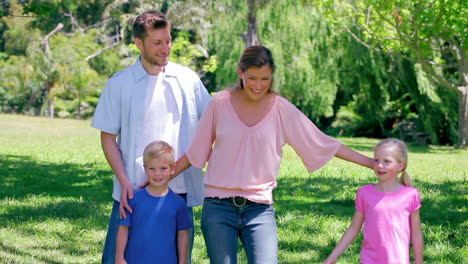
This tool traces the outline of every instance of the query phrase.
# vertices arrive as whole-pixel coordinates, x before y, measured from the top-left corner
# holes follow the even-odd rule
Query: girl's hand
[[[336,264],[337,260],[338,259],[331,256],[330,256],[322,263],[325,264]]]

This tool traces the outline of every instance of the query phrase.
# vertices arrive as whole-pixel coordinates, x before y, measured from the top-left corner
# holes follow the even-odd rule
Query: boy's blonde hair
[[[406,144],[402,141],[398,139],[393,138],[389,138],[381,141],[375,146],[374,151],[374,152],[383,147],[390,148],[394,154],[394,156],[399,162],[403,162],[406,164],[405,165],[402,171],[402,175],[400,178],[400,183],[407,186],[413,186],[413,184],[411,179],[406,170],[408,163],[408,150]]]
[[[175,162],[175,156],[174,149],[167,143],[163,141],[159,140],[151,143],[146,146],[143,153],[143,162],[146,167],[147,162],[152,159],[158,159],[166,161],[172,164],[173,163]]]

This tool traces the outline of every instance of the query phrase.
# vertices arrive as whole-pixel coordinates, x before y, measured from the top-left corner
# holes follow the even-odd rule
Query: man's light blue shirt
[[[128,178],[135,190],[142,180],[137,178],[136,169],[136,157],[142,156],[136,153],[136,145],[143,126],[144,106],[147,84],[149,75],[143,67],[139,58],[135,64],[113,75],[108,81],[102,93],[93,118],[92,127],[107,133],[117,135],[117,141],[122,157],[125,170]],[[197,124],[210,98],[209,94],[196,73],[184,66],[170,62],[165,67],[163,80],[172,90],[175,97],[182,98],[176,102],[178,107],[181,121],[179,139],[180,151],[185,152],[196,129]],[[191,166],[183,173],[187,191],[187,206],[192,207],[203,204],[204,187],[202,170]],[[114,174],[113,199],[120,201],[121,186]]]

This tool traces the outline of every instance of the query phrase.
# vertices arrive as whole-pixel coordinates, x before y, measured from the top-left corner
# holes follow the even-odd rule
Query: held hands
[[[128,203],[128,199],[133,199],[133,188],[131,184],[127,182],[127,183],[121,185],[120,208],[119,206],[120,217],[123,219],[126,219],[126,216],[125,209],[131,213],[133,212],[131,208]]]

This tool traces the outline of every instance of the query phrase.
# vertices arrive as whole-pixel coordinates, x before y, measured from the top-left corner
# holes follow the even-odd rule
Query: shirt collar
[[[148,74],[144,68],[141,62],[141,56],[139,56],[135,64],[134,65],[134,75],[136,80],[138,81],[143,78],[147,76]],[[164,77],[173,77],[177,76],[177,68],[175,63],[169,61],[167,65],[164,68]]]

